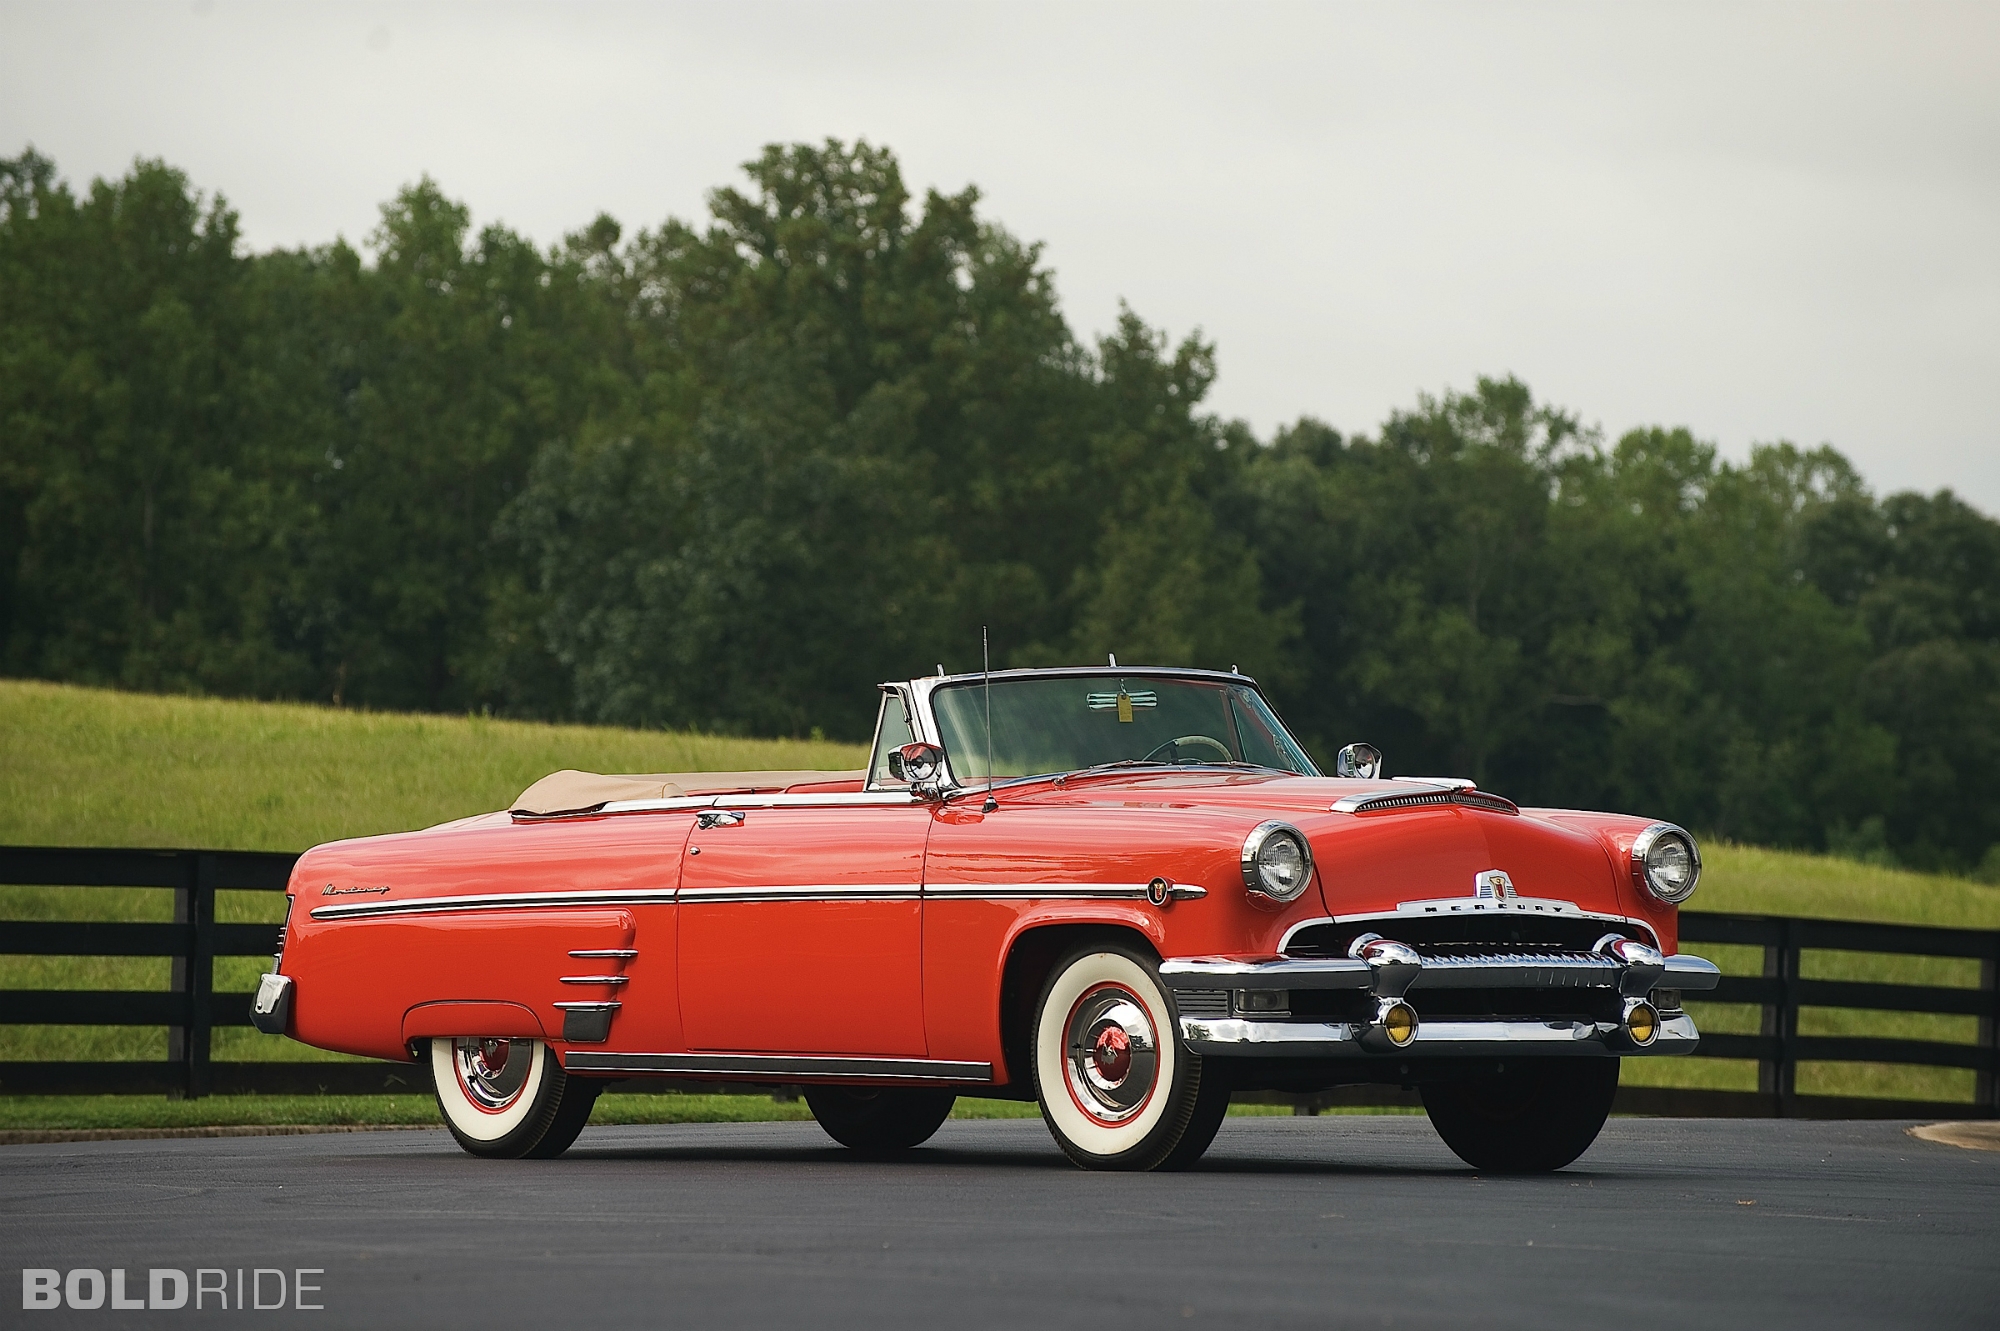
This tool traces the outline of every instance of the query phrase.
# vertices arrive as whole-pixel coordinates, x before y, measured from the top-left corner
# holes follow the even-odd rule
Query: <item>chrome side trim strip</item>
[[[1413,1042],[1399,1050],[1379,1051],[1362,1042],[1363,1024],[1182,1017],[1178,1022],[1182,1040],[1194,1053],[1223,1056],[1375,1058],[1387,1063],[1411,1057],[1492,1056],[1516,1051],[1537,1056],[1669,1056],[1690,1054],[1699,1042],[1699,1032],[1691,1018],[1681,1014],[1663,1019],[1658,1037],[1647,1047],[1635,1048],[1620,1038],[1617,1024],[1606,1022],[1507,1020],[1459,1020],[1421,1021]]]
[[[577,1001],[555,1002],[552,1006],[563,1011],[616,1011],[622,1009],[622,1002],[617,1000],[598,1000],[596,1001]]]
[[[571,1051],[563,1061],[567,1071],[641,1075],[687,1075],[742,1076],[776,1080],[791,1077],[936,1082],[993,1082],[991,1063],[884,1057],[824,1057],[789,1055],[622,1053],[594,1051]]]
[[[928,898],[944,900],[1029,900],[1038,899],[1061,900],[1147,900],[1148,884],[1144,883],[926,883],[923,894]],[[1192,884],[1174,884],[1171,895],[1177,900],[1201,899],[1207,896],[1207,888]]]
[[[637,949],[577,949],[568,951],[569,957],[577,959],[616,959],[629,960],[637,957],[638,953]]]
[[[922,895],[918,884],[860,884],[848,885],[800,884],[717,888],[681,888],[679,900],[681,905],[792,901],[899,900],[918,901]]]
[[[407,898],[400,900],[315,907],[310,916],[317,920],[347,919],[408,914],[477,910],[532,909],[621,905],[670,904],[675,900],[675,889],[633,890],[619,889],[560,892],[504,893]]]
[[[621,975],[583,975],[559,977],[559,983],[571,985],[595,985],[618,986],[629,983],[629,977]]]
[[[612,801],[588,808],[548,814],[511,812],[515,821],[530,822],[597,816],[721,808],[731,809],[802,807],[902,806],[921,802],[908,791],[864,791],[786,794],[781,792],[689,795],[652,799]]]
[[[719,795],[714,798],[714,807],[721,809],[736,809],[814,807],[901,807],[922,804],[921,800],[911,791],[864,791],[849,792],[742,794]]]
[[[616,801],[580,809],[541,814],[509,810],[510,816],[517,822],[538,822],[600,816],[607,813],[652,812],[700,809],[712,807],[717,797],[712,795],[700,795],[661,798],[652,800]]]
[[[608,815],[707,808],[728,809],[837,807],[904,807],[920,803],[916,796],[906,791],[856,791],[789,794],[781,793],[748,793],[677,797],[647,800],[610,801],[593,810],[583,811],[585,815]]]
[[[896,901],[984,899],[995,900],[1147,900],[1147,884],[1080,884],[1068,883],[923,885],[905,884],[805,884],[738,887],[519,893],[445,896],[322,906],[309,912],[314,920],[358,919],[415,914],[492,910],[549,909],[618,905],[882,900]],[[572,952],[575,957],[629,958],[638,955],[634,949],[601,949]],[[1207,895],[1206,887],[1176,883],[1171,892],[1175,900],[1201,899]]]

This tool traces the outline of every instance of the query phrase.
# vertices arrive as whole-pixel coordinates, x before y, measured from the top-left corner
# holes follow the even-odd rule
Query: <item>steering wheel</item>
[[[1210,736],[1192,733],[1161,744],[1148,753],[1142,761],[1151,762],[1171,753],[1171,761],[1176,764],[1198,764],[1209,761],[1232,762],[1235,756],[1226,745]],[[1182,757],[1180,751],[1185,746],[1214,751],[1214,758],[1198,757],[1188,758]]]

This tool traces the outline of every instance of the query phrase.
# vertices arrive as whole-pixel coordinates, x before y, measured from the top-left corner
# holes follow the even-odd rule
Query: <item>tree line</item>
[[[0,672],[129,688],[736,732],[866,738],[877,680],[976,666],[982,625],[1004,665],[1119,660],[1231,667],[1255,674],[1317,755],[1362,738],[1386,750],[1392,772],[1462,774],[1525,802],[1643,810],[1731,838],[2000,875],[2000,525],[1947,492],[1874,497],[1839,452],[1773,443],[1735,465],[1683,428],[1643,428],[1609,441],[1510,377],[1415,401],[1367,434],[1302,419],[1267,438],[1203,410],[1216,350],[1197,335],[1175,341],[1131,312],[1093,342],[1068,328],[1040,251],[981,214],[976,190],[913,197],[888,150],[831,142],[767,148],[696,224],[672,219],[630,235],[606,215],[545,250],[498,224],[482,228],[428,178],[398,194],[365,244],[247,253],[229,207],[159,161],[77,192],[33,150],[0,163]]]

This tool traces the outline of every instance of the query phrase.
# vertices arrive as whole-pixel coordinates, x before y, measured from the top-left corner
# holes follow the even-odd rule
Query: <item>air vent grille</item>
[[[1175,1001],[1181,1017],[1209,1019],[1223,1019],[1228,1017],[1230,1012],[1227,990],[1181,990],[1175,992]]]

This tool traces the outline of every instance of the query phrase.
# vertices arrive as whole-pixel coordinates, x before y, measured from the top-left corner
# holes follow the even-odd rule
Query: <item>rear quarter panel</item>
[[[386,1058],[405,1058],[405,1024],[418,1006],[444,1002],[505,1002],[526,1008],[550,1037],[560,1036],[561,1015],[554,1002],[614,997],[610,986],[563,986],[560,976],[615,971],[621,963],[571,959],[569,949],[633,947],[640,954],[622,967],[628,981],[615,995],[625,1006],[613,1023],[614,1039],[641,1047],[678,1047],[680,1027],[675,980],[675,916],[672,904],[481,911],[315,920],[311,910],[324,905],[502,893],[674,889],[692,814],[661,813],[519,824],[502,814],[421,832],[333,843],[308,852],[295,868],[282,970],[295,980],[292,1034],[322,1048]],[[422,1034],[434,1023],[417,1017]]]

